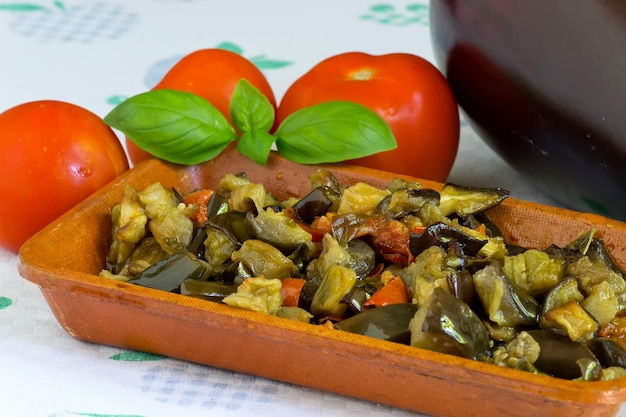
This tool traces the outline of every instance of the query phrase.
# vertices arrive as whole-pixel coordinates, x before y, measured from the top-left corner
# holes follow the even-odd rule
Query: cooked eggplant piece
[[[246,213],[239,211],[231,210],[209,218],[207,224],[207,228],[214,228],[224,233],[236,246],[240,246],[245,241],[255,237],[255,232],[251,229],[246,217]],[[207,231],[210,235],[211,231]]]
[[[533,329],[528,331],[529,335],[540,345],[540,352],[538,360],[533,364],[541,372],[553,376],[566,379],[573,379],[582,377],[581,367],[579,363],[581,360],[590,361],[598,361],[595,356],[588,347],[584,344],[572,341],[567,337],[548,330]]]
[[[344,215],[333,215],[331,225],[333,237],[343,244],[346,244],[350,241],[357,238],[370,235],[374,235],[386,227],[389,220],[384,216],[378,213],[372,214],[353,214],[349,213]]]
[[[447,283],[451,294],[468,305],[472,305],[475,298],[475,292],[472,274],[466,270],[460,270],[451,273],[446,276]]]
[[[207,205],[207,216],[208,218],[227,212],[229,209],[228,202],[228,198],[223,194],[216,191],[212,193],[212,194]]]
[[[197,209],[191,206],[186,206],[180,202],[178,193],[171,189],[165,188],[159,183],[153,183],[139,193],[139,199],[144,206],[146,214],[149,220],[148,227],[153,236],[165,251],[170,254],[186,250],[190,243],[193,235],[194,226],[189,216]]]
[[[416,347],[454,355],[477,360],[484,360],[488,358],[491,345],[489,334],[483,323],[470,307],[441,288],[435,288],[428,302],[419,309],[410,323],[411,338],[410,345]]]
[[[315,218],[323,215],[335,207],[336,210],[341,197],[333,188],[326,186],[318,186],[303,198],[299,200],[292,206],[294,210],[297,219],[305,223],[309,224],[313,222]]]
[[[114,206],[111,213],[112,221],[112,242],[106,258],[107,265],[107,269],[114,274],[120,273],[136,246],[146,234],[146,227],[148,220],[142,204],[139,199],[139,194],[135,188],[128,186],[123,192],[120,203]]]
[[[411,335],[409,324],[417,312],[418,308],[415,304],[407,303],[400,303],[374,308],[366,310],[359,314],[338,322],[334,324],[335,328],[352,333],[359,334],[384,340],[405,344],[410,344]]]
[[[504,257],[503,272],[511,281],[534,297],[543,297],[563,279],[565,270],[565,259],[560,257],[559,258],[551,257],[545,252],[540,250],[530,249],[518,255]]]
[[[206,237],[204,241],[204,258],[211,269],[211,275],[219,275],[226,269],[231,262],[231,254],[239,247],[237,243],[232,240],[226,233],[219,229],[211,227],[205,227]]]
[[[181,283],[180,292],[182,294],[212,301],[220,302],[227,296],[237,291],[237,286],[230,284],[226,284],[220,281],[208,281],[196,279],[186,279]]]
[[[181,284],[185,279],[194,279],[199,280],[205,278],[209,270],[208,264],[198,259],[187,251],[182,251],[173,254],[153,264],[144,270],[129,282],[146,287],[172,292],[179,292]]]
[[[217,191],[225,195],[227,195],[233,190],[242,186],[251,184],[250,180],[245,173],[242,172],[237,174],[226,174],[218,181]]]
[[[512,340],[517,337],[520,332],[519,327],[503,326],[497,325],[497,324],[486,319],[483,319],[483,323],[484,323],[489,333],[492,340],[498,342],[508,342]]]
[[[137,247],[133,252],[128,261],[127,269],[129,274],[134,277],[153,264],[167,257],[168,255],[153,237],[147,237],[142,239]]]
[[[349,213],[354,214],[370,214],[376,211],[379,203],[387,196],[391,193],[388,190],[380,189],[365,183],[360,182],[343,190],[339,207],[337,211],[338,214],[345,214]]]
[[[319,286],[313,298],[311,305],[311,313],[316,316],[333,316],[337,317],[343,315],[347,308],[347,304],[343,299],[352,289],[356,285],[357,277],[353,269],[339,265],[331,265],[325,272],[322,278]]]
[[[551,329],[566,335],[573,341],[583,342],[592,339],[597,333],[599,329],[599,324],[585,310],[577,301],[572,300],[561,306],[553,308],[542,314],[540,322],[542,328],[547,329]]]
[[[299,226],[295,221],[283,212],[276,212],[271,209],[266,209],[258,212],[256,216],[249,212],[245,216],[246,221],[249,226],[250,234],[255,238],[270,244],[281,251],[288,256],[301,246],[304,245],[308,248],[308,258],[313,258],[317,253],[317,249],[315,245],[312,241],[312,235]]]
[[[446,250],[450,249],[453,245],[459,253],[459,256],[466,256],[471,257],[476,256],[479,251],[487,242],[487,240],[480,240],[464,233],[459,229],[443,223],[437,223],[427,227],[422,233],[411,233],[409,245],[412,254],[416,256],[426,249],[432,246],[439,246]]]
[[[314,189],[318,187],[328,187],[338,195],[341,195],[343,188],[337,179],[331,171],[321,169],[312,174],[309,178],[311,183],[311,189]]]
[[[358,239],[354,239],[348,242],[346,249],[350,257],[349,267],[355,271],[358,279],[363,279],[376,267],[376,253],[372,247],[362,240]]]
[[[422,189],[402,189],[394,191],[379,202],[377,210],[390,218],[399,219],[407,216],[407,215],[416,213],[427,203],[438,205],[440,200],[440,195],[436,190],[420,188]]]
[[[231,254],[231,260],[236,263],[242,263],[255,277],[259,277],[263,276],[267,279],[279,279],[287,277],[299,276],[299,272],[291,260],[284,255],[280,250],[268,243],[255,239],[249,239],[244,242],[240,248]]]
[[[506,277],[498,264],[492,262],[491,264],[473,274],[474,287],[484,309],[490,320],[501,326],[509,326],[511,327],[532,325],[536,323],[540,311],[540,307],[536,300],[523,290],[519,288]]]
[[[555,286],[547,295],[544,300],[542,307],[542,315],[554,308],[560,307],[571,301],[582,302],[584,298],[583,294],[580,292],[577,279],[573,277],[567,277]]]
[[[400,275],[404,281],[410,296],[412,297],[412,302],[421,307],[427,303],[431,296],[435,288],[448,288],[448,275],[457,271],[447,265],[446,254],[445,250],[438,246],[431,246],[418,255],[413,263],[401,270]]]
[[[282,286],[280,279],[268,279],[261,277],[252,277],[244,280],[238,287],[236,292],[225,297],[222,301],[228,305],[248,310],[272,315],[276,314],[281,307],[282,303],[282,298],[280,292]]]
[[[577,278],[581,292],[585,295],[590,294],[595,286],[602,282],[607,282],[610,286],[614,294],[618,297],[619,303],[619,312],[625,309],[626,282],[620,272],[608,267],[601,258],[597,257],[592,258],[586,255],[568,264],[566,268],[566,274]]]
[[[499,204],[510,195],[510,191],[500,188],[490,188],[470,187],[447,183],[440,191],[440,202],[439,206],[442,213],[447,216],[455,212],[459,217],[463,217],[484,211]]]
[[[285,318],[296,321],[306,323],[310,323],[311,318],[314,316],[304,309],[299,307],[287,306],[283,306],[277,311],[276,315],[279,317]]]
[[[607,324],[613,320],[619,311],[619,301],[611,286],[606,280],[593,287],[591,291],[580,304],[601,326]]]
[[[626,351],[620,344],[609,338],[597,337],[590,341],[586,345],[599,361],[603,367],[607,368],[610,367],[619,367],[626,368]]]
[[[538,372],[534,364],[540,356],[540,345],[528,332],[523,331],[513,338],[504,346],[500,346],[494,350],[491,360],[495,365],[536,373]]]

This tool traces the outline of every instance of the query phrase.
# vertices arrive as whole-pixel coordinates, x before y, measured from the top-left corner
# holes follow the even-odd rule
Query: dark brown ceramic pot
[[[619,0],[433,0],[430,4],[432,40],[436,59],[447,77],[468,120],[487,143],[517,170],[565,206],[576,210],[596,212],[622,220],[626,220],[626,2]]]

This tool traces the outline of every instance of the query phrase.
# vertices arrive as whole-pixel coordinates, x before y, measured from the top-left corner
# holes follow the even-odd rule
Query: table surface
[[[433,60],[430,39],[427,1],[353,0],[280,1],[146,0],[125,1],[83,0],[52,1],[36,0],[0,0],[0,111],[31,100],[56,99],[77,104],[103,116],[123,99],[151,88],[175,61],[196,49],[218,47],[236,50],[262,68],[279,98],[291,83],[321,59],[341,52],[361,51],[373,54],[408,52]],[[134,416],[138,417],[219,415],[236,416],[420,416],[407,411],[252,376],[161,357],[80,342],[67,334],[59,325],[36,286],[18,276],[16,255],[0,249],[0,416],[56,417],[65,416]],[[555,203],[525,180],[480,140],[467,123],[462,123],[460,147],[449,181],[476,186],[497,186],[509,189],[514,197],[550,204]]]

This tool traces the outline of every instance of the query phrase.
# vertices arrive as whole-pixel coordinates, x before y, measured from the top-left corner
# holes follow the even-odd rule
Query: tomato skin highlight
[[[406,287],[401,277],[394,277],[380,289],[374,293],[370,299],[364,303],[364,306],[371,307],[373,306],[378,307],[394,304],[409,303],[410,301]]]
[[[280,291],[282,299],[282,305],[288,307],[298,307],[299,303],[300,295],[306,281],[304,279],[296,278],[283,278],[281,281],[282,286]]]
[[[262,71],[246,58],[232,51],[215,48],[197,50],[185,56],[170,69],[153,89],[170,89],[192,93],[204,98],[212,104],[230,121],[229,109],[230,99],[237,83],[243,78],[249,82],[266,96],[274,108],[276,108],[276,100],[272,88]],[[126,138],[126,148],[130,159],[134,165],[153,156],[135,145],[130,139]]]
[[[332,100],[347,100],[361,104],[378,113],[389,125],[398,143],[396,149],[353,160],[352,163],[382,170],[443,182],[447,179],[455,159],[458,148],[460,127],[459,116],[456,100],[446,79],[438,69],[425,59],[411,54],[397,53],[376,56],[358,52],[347,52],[330,57],[320,62],[293,83],[286,91],[278,107],[276,118],[277,126],[292,113],[302,108]]]
[[[0,209],[0,246],[17,252],[21,244],[42,228],[78,203],[128,169],[128,160],[118,137],[97,115],[79,106],[61,101],[44,100],[24,103],[9,109],[0,114],[0,194],[4,197]]]

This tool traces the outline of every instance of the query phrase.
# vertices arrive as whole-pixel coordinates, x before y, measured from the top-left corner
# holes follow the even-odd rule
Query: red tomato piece
[[[194,222],[195,225],[200,226],[204,225],[208,220],[208,204],[214,192],[212,190],[202,189],[186,194],[183,198],[183,202],[187,205],[192,204],[196,204],[198,207],[197,211],[194,214],[190,219]]]
[[[407,303],[410,301],[406,287],[401,277],[394,277],[381,288],[375,292],[369,300],[364,303],[364,306],[373,306],[378,307],[392,304]]]
[[[284,278],[280,280],[282,284],[281,290],[281,294],[283,301],[283,306],[292,307],[297,307],[299,302],[300,295],[306,281],[304,279],[296,278]]]

